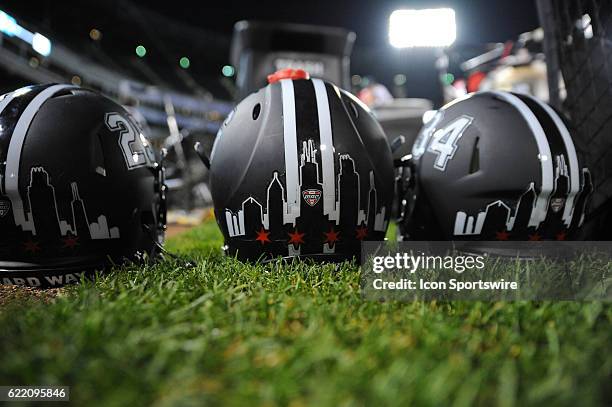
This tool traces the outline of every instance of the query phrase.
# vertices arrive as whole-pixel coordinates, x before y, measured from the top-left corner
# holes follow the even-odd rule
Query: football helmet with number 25
[[[127,111],[114,102],[92,91],[69,85],[47,85],[22,88],[0,97],[0,283],[38,286],[55,286],[78,280],[82,274],[104,269],[112,265],[156,255],[163,239],[165,226],[165,189],[163,171],[142,131]]]

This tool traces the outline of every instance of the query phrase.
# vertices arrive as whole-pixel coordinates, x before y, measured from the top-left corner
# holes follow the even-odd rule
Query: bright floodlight
[[[32,38],[32,47],[35,51],[44,56],[48,56],[51,52],[52,45],[49,39],[41,34],[35,33]]]
[[[453,9],[447,8],[442,8],[438,9],[427,9],[415,10],[407,9],[397,10],[392,13],[389,18],[389,40],[391,45],[398,48],[417,47],[444,47],[449,46],[456,40],[456,32],[455,13]]]
[[[15,19],[9,15],[4,12],[0,10],[0,32],[1,32],[9,36],[14,36],[19,34],[20,28]]]
[[[13,17],[0,10],[0,32],[11,37],[16,37],[30,44],[35,51],[46,57],[50,55],[52,48],[51,41],[43,35],[38,33],[33,33],[20,26]]]

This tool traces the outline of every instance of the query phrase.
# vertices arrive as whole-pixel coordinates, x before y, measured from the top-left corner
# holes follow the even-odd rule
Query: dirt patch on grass
[[[41,301],[47,303],[51,301],[62,293],[63,289],[59,288],[48,289],[44,290],[35,288],[13,285],[0,285],[0,307],[9,303],[29,301]]]
[[[173,225],[168,225],[166,231],[166,235],[165,233],[166,238],[170,238],[177,235],[193,229],[196,226],[189,225],[185,225],[171,224]]]

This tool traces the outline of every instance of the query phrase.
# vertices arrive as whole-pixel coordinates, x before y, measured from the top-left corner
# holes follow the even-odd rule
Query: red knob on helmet
[[[267,76],[268,83],[271,84],[275,83],[283,79],[290,79],[294,80],[299,79],[309,79],[310,77],[309,73],[301,69],[286,68],[277,71],[274,73]]]

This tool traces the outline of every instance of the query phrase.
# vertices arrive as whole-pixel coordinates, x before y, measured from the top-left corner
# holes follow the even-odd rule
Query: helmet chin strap
[[[166,206],[165,189],[165,169],[164,162],[168,154],[167,149],[163,148],[160,153],[161,159],[159,164],[156,169],[157,181],[159,190],[160,198],[159,206],[157,216],[157,227],[154,231],[149,225],[143,224],[142,227],[146,234],[151,240],[151,241],[161,254],[172,258],[182,263],[184,267],[195,267],[196,263],[192,260],[186,260],[173,253],[168,251],[159,243],[158,236],[160,229],[165,229]],[[161,218],[163,215],[163,221]]]
[[[183,267],[193,268],[198,264],[190,259],[185,260],[185,259],[175,254],[168,251],[160,244],[156,238],[155,233],[148,225],[143,224],[142,226],[148,237],[150,238],[152,242],[162,255],[165,255],[173,259],[182,263]]]
[[[394,159],[393,163],[395,168],[409,166],[412,159],[412,154],[407,154],[403,156]],[[393,140],[390,145],[391,151],[393,155],[397,151],[406,143],[406,139],[402,134]]]
[[[201,143],[197,141],[194,145],[194,149],[197,154],[207,169],[210,169],[210,160],[208,156],[207,156]]]
[[[406,141],[404,136],[402,135],[401,135],[397,137],[391,142],[390,146],[392,153],[395,153],[401,146],[405,144]]]

